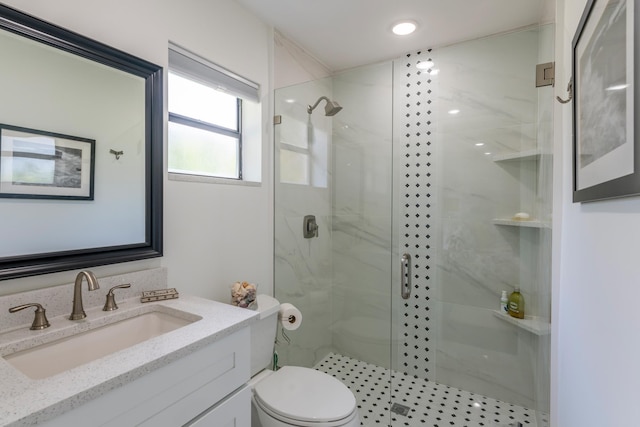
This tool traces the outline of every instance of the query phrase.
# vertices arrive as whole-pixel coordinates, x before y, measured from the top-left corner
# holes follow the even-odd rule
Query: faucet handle
[[[25,309],[29,307],[36,307],[34,320],[30,329],[33,330],[41,330],[51,326],[46,317],[46,311],[43,306],[37,303],[29,303],[9,308],[9,312],[12,313]]]
[[[103,311],[112,311],[118,309],[118,307],[115,301],[114,290],[120,288],[130,288],[132,284],[121,284],[123,285],[118,285],[111,288],[106,296],[106,300],[105,304],[103,308]]]

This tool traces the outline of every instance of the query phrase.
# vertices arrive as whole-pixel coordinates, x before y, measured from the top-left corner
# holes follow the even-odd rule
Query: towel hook
[[[567,86],[568,98],[565,100],[561,98],[558,96],[556,96],[557,101],[563,104],[569,103],[572,99],[573,95],[573,84],[572,77],[571,77]]]

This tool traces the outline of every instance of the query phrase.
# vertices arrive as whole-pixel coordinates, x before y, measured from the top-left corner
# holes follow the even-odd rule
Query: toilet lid
[[[284,417],[295,420],[318,422],[326,422],[339,420],[348,417],[354,412],[356,405],[355,397],[347,387],[338,380],[327,374],[313,369],[293,366],[285,366],[256,384],[254,391],[261,404],[265,406],[272,411]]]

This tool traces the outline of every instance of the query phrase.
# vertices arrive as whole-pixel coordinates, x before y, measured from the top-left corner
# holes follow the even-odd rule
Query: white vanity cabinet
[[[48,427],[93,426],[125,427],[134,426],[173,427],[186,426],[209,427],[227,426],[244,427],[250,426],[251,411],[250,390],[246,384],[250,377],[250,336],[248,326],[239,330],[204,347],[190,353],[185,351],[185,355],[167,365],[154,370],[149,366],[149,373],[55,418],[41,425]]]

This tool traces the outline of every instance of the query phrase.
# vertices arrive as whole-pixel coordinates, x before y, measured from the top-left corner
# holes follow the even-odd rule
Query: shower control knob
[[[316,219],[314,215],[306,215],[303,220],[303,238],[309,238],[318,237],[319,233],[318,232],[318,225]]]

